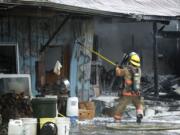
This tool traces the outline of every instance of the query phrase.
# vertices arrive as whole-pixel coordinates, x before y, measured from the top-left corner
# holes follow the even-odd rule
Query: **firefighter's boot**
[[[137,122],[139,124],[140,124],[143,117],[143,115],[142,114],[138,114],[137,117],[136,123]]]
[[[114,122],[116,123],[120,123],[121,121],[121,115],[114,115]]]

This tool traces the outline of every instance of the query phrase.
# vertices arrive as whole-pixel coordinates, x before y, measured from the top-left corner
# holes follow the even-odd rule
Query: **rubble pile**
[[[14,119],[24,117],[28,117],[32,116],[32,111],[30,103],[30,100],[29,100],[25,98],[24,98],[23,94],[7,93],[8,94],[1,95],[0,100],[0,112],[2,119],[2,123],[8,123],[9,119]]]
[[[14,119],[26,117],[32,117],[32,111],[30,103],[30,100],[28,98],[24,98],[24,93],[19,94],[11,93],[5,93],[7,94],[0,95],[0,114],[1,118],[0,123],[0,135],[7,135],[8,129],[8,125],[9,119]]]
[[[180,100],[180,77],[173,75],[159,75],[158,77],[159,83],[158,81],[159,97],[160,99],[175,100]],[[154,91],[155,93],[154,86],[154,79],[153,75],[146,75],[142,77],[142,93],[144,97],[150,99],[148,98],[154,97]]]

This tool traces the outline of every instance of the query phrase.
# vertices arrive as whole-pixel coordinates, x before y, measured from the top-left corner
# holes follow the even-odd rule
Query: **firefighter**
[[[128,55],[127,63],[123,68],[119,66],[116,66],[116,76],[120,76],[123,77],[123,88],[121,92],[121,96],[119,102],[119,103],[116,108],[114,113],[114,117],[115,121],[119,121],[122,119],[122,115],[128,104],[132,103],[136,108],[137,123],[141,123],[141,119],[143,118],[143,100],[140,94],[140,85],[141,75],[140,62],[140,58],[137,53],[133,52]]]

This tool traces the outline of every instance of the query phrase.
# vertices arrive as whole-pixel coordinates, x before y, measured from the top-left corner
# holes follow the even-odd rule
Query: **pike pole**
[[[92,49],[85,47],[82,43],[78,42],[80,46],[87,50],[100,57],[100,58],[114,66],[116,66],[118,65],[114,62],[110,60],[106,57],[102,55],[96,51]]]

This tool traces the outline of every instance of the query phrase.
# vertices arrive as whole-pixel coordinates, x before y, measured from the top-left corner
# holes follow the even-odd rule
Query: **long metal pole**
[[[156,97],[159,97],[159,93],[158,78],[158,58],[157,57],[158,53],[157,38],[156,40],[157,30],[157,24],[155,21],[153,24],[153,61],[154,75],[154,88],[155,92],[154,93]]]
[[[117,64],[106,57],[102,55],[96,51],[95,51],[92,49],[85,47],[82,43],[78,42],[80,44],[78,45],[82,45],[80,46],[87,50],[95,54],[105,61],[114,66],[118,65]]]

